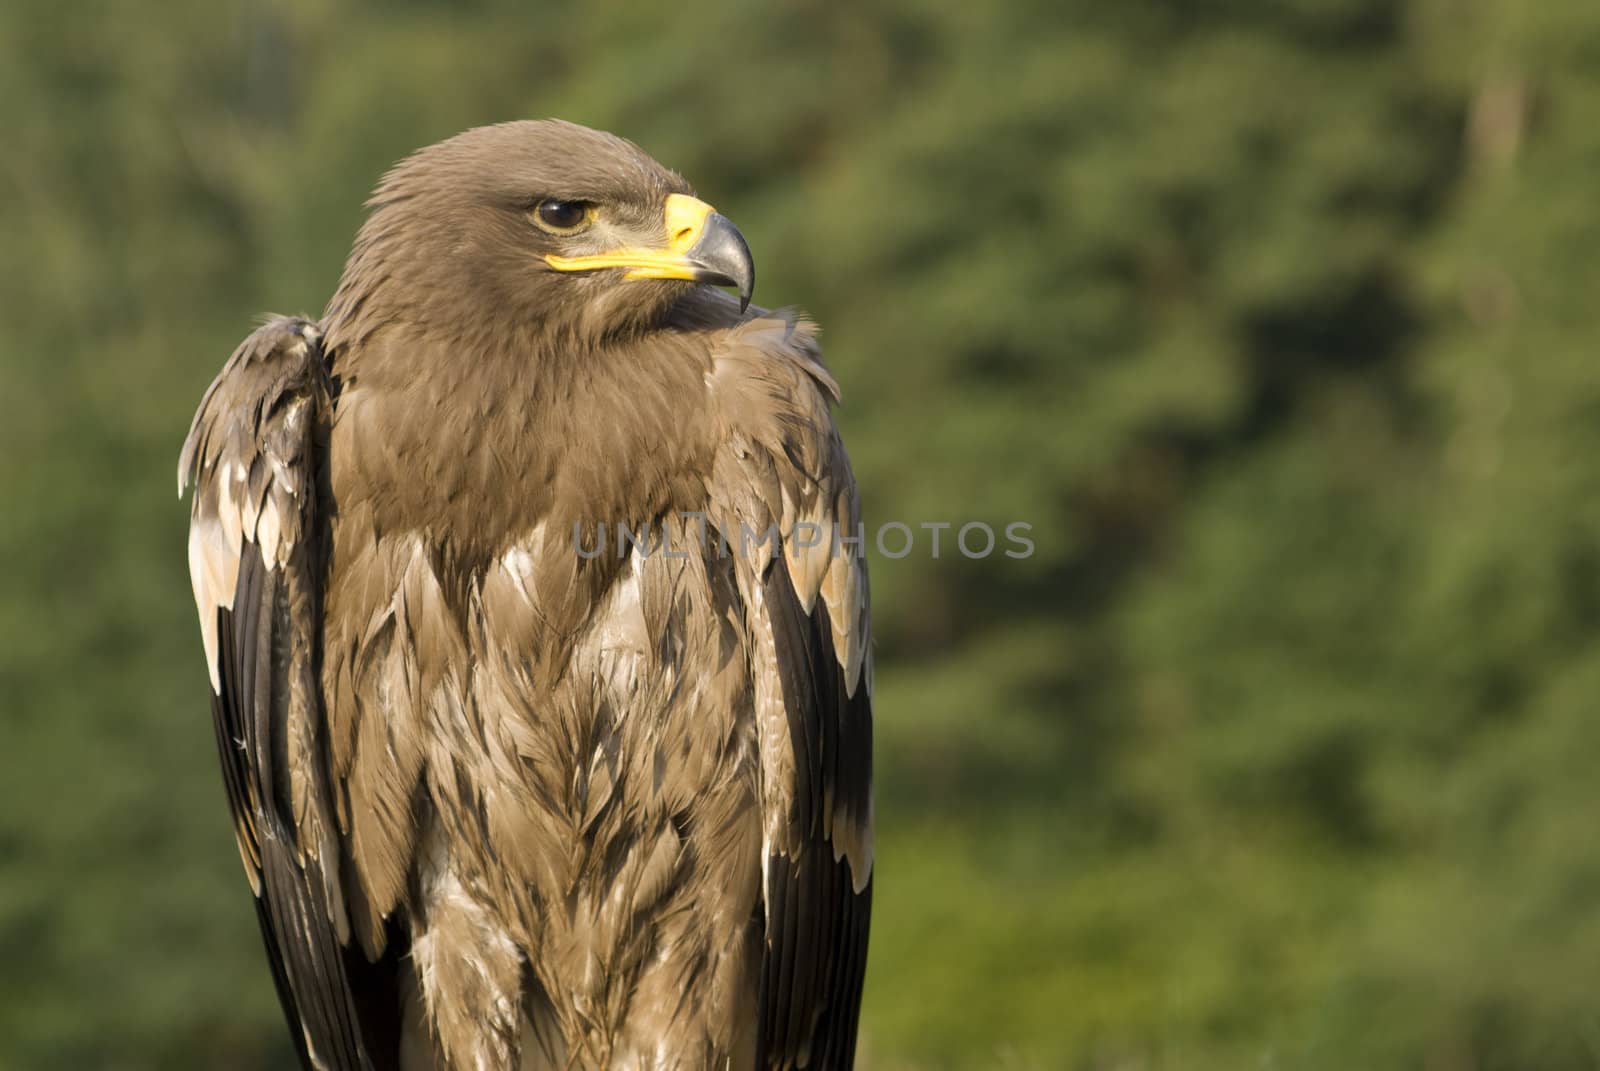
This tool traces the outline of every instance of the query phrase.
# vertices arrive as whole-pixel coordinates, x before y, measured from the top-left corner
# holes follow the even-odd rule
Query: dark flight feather
[[[769,923],[762,970],[758,1066],[762,1068],[847,1068],[853,1065],[861,984],[864,976],[871,895],[871,879],[857,892],[849,858],[837,858],[829,829],[834,804],[843,800],[852,813],[865,814],[870,786],[871,709],[867,687],[848,695],[844,673],[834,653],[826,611],[820,606],[805,613],[781,558],[770,564],[763,595],[772,624],[782,692],[798,771],[798,790],[789,813],[797,849],[771,853],[767,862],[766,892]]]
[[[180,475],[196,479],[196,546],[215,557],[213,576],[236,575],[231,593],[218,587],[212,706],[224,782],[256,896],[257,911],[278,994],[304,1065],[329,1071],[374,1071],[395,1066],[397,1033],[392,1023],[364,1027],[362,1009],[394,1008],[392,964],[373,966],[341,942],[338,892],[327,871],[339,858],[324,858],[325,845],[304,843],[293,813],[288,739],[292,717],[315,724],[322,719],[316,689],[303,686],[320,626],[316,441],[327,392],[315,328],[306,321],[275,319],[249,337],[232,358],[198,412]],[[231,524],[221,513],[242,499],[254,518],[247,533],[241,521],[235,553]],[[388,987],[391,1000],[357,999],[357,985]],[[315,792],[327,791],[321,771],[304,771]],[[332,810],[325,797],[317,802],[322,814]],[[269,532],[260,530],[270,512]]]

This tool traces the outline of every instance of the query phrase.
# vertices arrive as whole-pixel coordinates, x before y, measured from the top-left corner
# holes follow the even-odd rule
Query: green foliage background
[[[556,114],[630,135],[741,223],[761,263],[760,301],[801,304],[821,320],[871,521],[1031,521],[1038,554],[1026,561],[928,553],[877,561],[880,869],[861,1063],[864,1069],[1576,1069],[1600,1066],[1600,641],[1600,373],[1592,315],[1600,293],[1600,9],[1590,0],[1136,0],[632,3],[9,2],[0,17],[0,714],[0,1069],[287,1068],[289,1058],[224,814],[172,479],[176,451],[198,395],[257,312],[320,310],[377,175],[408,150],[483,121]]]

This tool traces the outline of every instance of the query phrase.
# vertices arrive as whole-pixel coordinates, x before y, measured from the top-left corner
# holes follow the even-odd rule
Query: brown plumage
[[[178,472],[196,485],[189,549],[225,782],[280,997],[305,1066],[319,1069],[848,1068],[853,1059],[871,890],[870,657],[866,575],[856,536],[855,485],[828,410],[837,393],[803,318],[750,308],[705,284],[751,285],[750,258],[736,230],[630,142],[568,124],[530,121],[473,130],[411,156],[382,181],[323,320],[274,318],[245,340],[202,400]],[[620,526],[655,543],[648,551],[618,538]]]

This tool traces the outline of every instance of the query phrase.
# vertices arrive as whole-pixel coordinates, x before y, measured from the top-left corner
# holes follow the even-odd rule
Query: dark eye
[[[592,205],[586,201],[547,199],[539,202],[534,211],[537,222],[547,230],[560,233],[568,233],[578,230],[590,220],[592,212]]]

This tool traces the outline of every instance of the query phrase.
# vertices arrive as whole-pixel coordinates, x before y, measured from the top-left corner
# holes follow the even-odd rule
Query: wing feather
[[[719,359],[712,380],[728,426],[713,476],[713,501],[733,504],[741,522],[758,530],[779,523],[783,545],[758,561],[741,562],[737,568],[753,649],[751,659],[762,770],[765,933],[760,979],[757,1066],[765,1071],[800,1067],[838,1071],[852,1067],[866,958],[872,883],[870,636],[865,560],[858,539],[858,505],[853,478],[828,408],[838,388],[821,364],[810,324],[781,316],[752,321]]]
[[[767,793],[780,810],[767,816],[768,828],[777,827],[781,835],[769,838],[766,885],[768,922],[763,964],[759,1068],[842,1068],[852,1066],[871,900],[870,825],[870,695],[864,686],[849,694],[833,645],[825,606],[805,612],[780,560],[771,563],[763,587],[763,598],[777,663],[781,696],[797,773],[792,803],[783,804],[781,794]]]
[[[303,1067],[317,1071],[365,1071],[394,1066],[397,1031],[377,1024],[395,984],[393,956],[372,963],[348,945],[348,916],[339,880],[341,866],[326,757],[327,726],[315,674],[320,621],[324,519],[318,501],[320,443],[330,403],[316,325],[301,319],[275,318],[242,342],[203,399],[179,461],[180,490],[191,479],[195,485],[190,540],[191,573],[211,679],[213,718],[227,795],[276,985]]]

